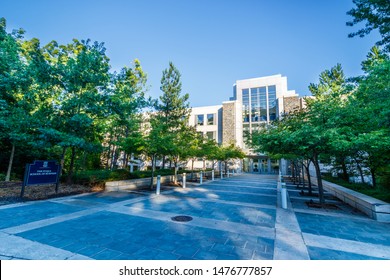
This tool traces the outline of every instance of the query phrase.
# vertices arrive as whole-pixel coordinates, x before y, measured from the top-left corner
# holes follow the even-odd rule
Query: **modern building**
[[[279,163],[270,159],[265,155],[253,152],[245,144],[245,134],[261,128],[262,124],[267,124],[285,113],[302,108],[303,104],[302,100],[294,90],[288,90],[287,83],[287,78],[279,74],[277,75],[241,80],[237,80],[233,87],[233,95],[230,100],[222,103],[222,105],[201,107],[192,108],[192,112],[190,118],[190,125],[195,125],[198,131],[210,139],[214,139],[223,145],[234,144],[242,148],[248,157],[243,160],[239,168],[247,172],[271,173],[276,172],[279,167]],[[281,166],[283,170],[287,166]]]

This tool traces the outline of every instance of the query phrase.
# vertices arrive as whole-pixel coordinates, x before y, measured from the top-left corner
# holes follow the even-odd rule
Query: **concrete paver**
[[[301,196],[295,187],[289,187],[289,209],[280,209],[280,195],[276,188],[276,175],[241,174],[233,177],[206,183],[202,185],[188,185],[186,189],[178,188],[165,188],[159,197],[151,193],[117,192],[86,194],[43,201],[0,206],[0,259],[88,259],[173,260],[306,259],[390,259],[390,224],[378,223],[340,203],[339,210],[320,210],[308,208],[304,202],[308,199]],[[173,221],[171,218],[178,215],[187,215],[193,217],[191,221],[185,223]]]

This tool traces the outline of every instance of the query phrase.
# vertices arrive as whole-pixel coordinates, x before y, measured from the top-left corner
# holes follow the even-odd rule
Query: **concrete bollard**
[[[203,182],[203,173],[201,170],[200,175],[200,184],[204,183]]]
[[[281,183],[281,193],[282,207],[283,209],[287,209],[287,194],[286,183]]]
[[[186,173],[183,173],[183,178],[182,176],[183,181],[182,186],[184,188],[186,188]]]
[[[220,173],[220,178],[223,179],[223,174],[222,169]]]
[[[212,171],[212,180],[213,182],[215,180],[214,175],[215,177],[214,170],[212,170]]]
[[[157,184],[156,191],[156,195],[160,195],[161,180],[161,175],[158,175],[157,178]]]
[[[231,177],[230,176],[230,171],[228,169],[227,174],[227,178]]]

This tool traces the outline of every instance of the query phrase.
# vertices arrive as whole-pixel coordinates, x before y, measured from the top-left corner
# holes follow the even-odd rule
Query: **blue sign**
[[[33,164],[27,164],[26,167],[24,181],[23,183],[21,196],[23,196],[25,186],[39,185],[48,184],[56,184],[56,193],[58,190],[58,186],[60,171],[60,165],[56,161],[52,160],[35,160]]]

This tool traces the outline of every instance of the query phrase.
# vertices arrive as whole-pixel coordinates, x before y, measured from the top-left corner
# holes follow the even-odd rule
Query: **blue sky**
[[[42,46],[54,39],[62,44],[70,43],[73,38],[104,42],[113,71],[130,64],[135,58],[139,59],[144,70],[148,75],[149,94],[156,99],[160,94],[160,81],[163,70],[168,67],[169,61],[173,62],[182,74],[183,93],[190,93],[190,106],[218,105],[232,96],[232,85],[237,80],[277,74],[287,76],[289,89],[294,89],[301,95],[309,95],[308,84],[318,82],[319,73],[341,62],[346,76],[356,76],[362,74],[360,64],[379,37],[376,32],[364,38],[348,38],[347,34],[358,29],[355,27],[347,27],[345,22],[352,19],[345,13],[353,7],[352,0],[187,0],[137,0],[73,0],[59,1],[37,0],[33,1],[21,0],[0,0],[0,17],[6,17],[8,29],[24,28],[27,39],[35,37],[41,40]]]

